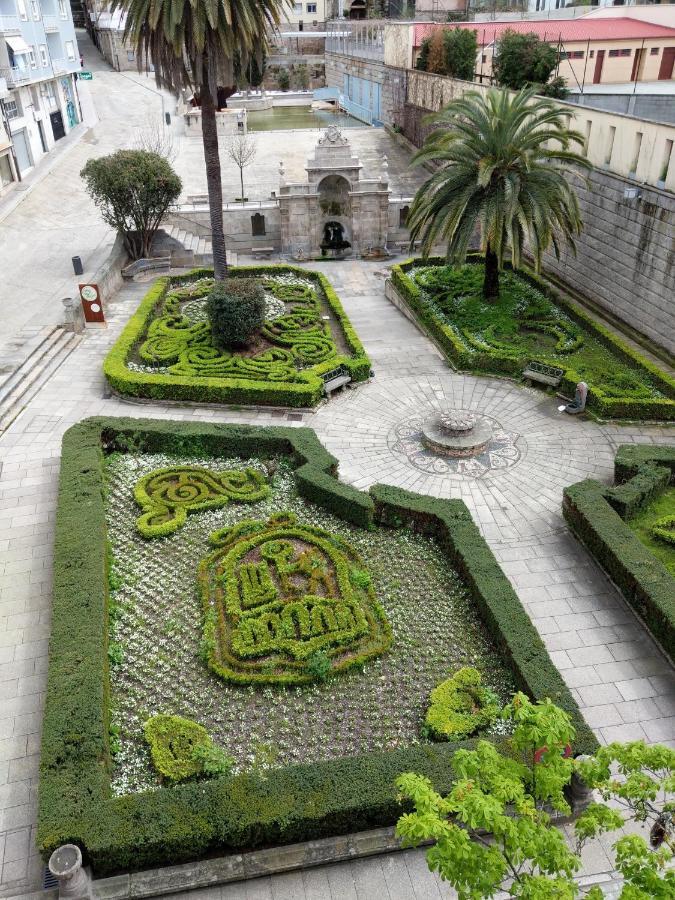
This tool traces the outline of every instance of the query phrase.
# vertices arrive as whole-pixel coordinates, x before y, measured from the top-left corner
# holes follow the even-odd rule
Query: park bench
[[[410,241],[399,241],[395,243],[398,247],[400,253],[413,252],[418,251],[421,245],[421,241],[415,241],[412,245]]]
[[[188,195],[187,200],[188,203],[194,206],[199,205],[208,205],[208,195]]]
[[[251,255],[256,256],[260,256],[265,258],[269,258],[274,251],[274,247],[251,247]]]
[[[557,388],[560,384],[564,373],[564,370],[557,367],[551,366],[535,361],[530,361],[522,374],[525,380],[531,382],[537,382]]]
[[[329,397],[332,392],[346,385],[352,381],[351,375],[345,366],[342,365],[324,374],[322,377],[324,383],[323,387],[324,395]]]

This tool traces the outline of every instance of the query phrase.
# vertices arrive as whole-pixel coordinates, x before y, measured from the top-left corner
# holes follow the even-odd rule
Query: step
[[[59,340],[62,330],[59,326],[53,325],[30,342],[26,343],[24,357],[4,379],[0,388],[0,406],[4,403],[5,399],[14,392],[34,366],[37,360],[47,353],[52,345]]]
[[[46,352],[39,356],[32,355],[33,363],[32,368],[27,368],[21,381],[3,400],[0,404],[0,433],[4,432],[27,405],[58,369],[71,353],[82,342],[82,336],[58,328],[59,334],[57,340],[51,342]]]

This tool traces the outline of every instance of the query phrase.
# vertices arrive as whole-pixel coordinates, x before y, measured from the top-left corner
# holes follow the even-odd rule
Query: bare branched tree
[[[242,133],[238,133],[231,138],[227,150],[228,154],[231,159],[238,167],[240,172],[241,194],[241,200],[244,201],[244,190],[243,169],[252,162],[256,154],[256,145],[254,140],[246,134]]]
[[[170,128],[154,119],[148,118],[137,134],[134,143],[134,148],[159,155],[171,163],[175,162],[178,155],[179,149]]]

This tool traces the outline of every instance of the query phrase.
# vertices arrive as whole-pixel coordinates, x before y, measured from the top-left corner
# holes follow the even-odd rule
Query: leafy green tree
[[[285,68],[279,68],[277,75],[277,82],[278,86],[281,91],[288,91],[290,84],[290,76],[288,70]]]
[[[533,33],[523,34],[507,29],[497,42],[493,67],[493,73],[499,85],[516,90],[535,85],[546,85],[557,64],[558,56],[556,48]]]
[[[415,69],[423,71],[427,71],[427,66],[429,53],[430,39],[428,38],[424,38],[420,47],[420,50],[415,65]]]
[[[199,97],[211,225],[215,279],[222,280],[227,275],[227,260],[223,225],[222,188],[216,117],[219,89],[232,89],[236,82],[235,63],[237,59],[244,71],[252,58],[260,65],[271,28],[278,25],[285,0],[113,0],[113,9],[123,9],[127,14],[124,37],[136,50],[139,68],[150,60],[154,66],[157,85],[178,94],[184,88],[192,89]]]
[[[153,238],[170,204],[176,201],[182,189],[182,182],[167,160],[159,154],[142,150],[121,150],[111,155],[89,160],[80,173],[86,184],[86,189],[101,212],[105,222],[123,236],[126,249],[132,259],[150,256]]]
[[[413,166],[431,162],[437,169],[418,190],[407,219],[412,241],[421,239],[422,254],[428,257],[436,241],[446,242],[448,261],[458,264],[464,262],[476,231],[480,236],[480,247],[485,256],[484,298],[493,299],[499,296],[499,271],[509,251],[513,267],[519,267],[526,243],[539,271],[544,252],[552,245],[558,258],[563,240],[575,250],[574,239],[582,227],[577,196],[567,177],[575,169],[591,169],[587,160],[569,147],[585,142],[582,133],[569,129],[564,111],[550,100],[536,97],[533,88],[514,95],[492,88],[485,95],[470,91],[430,119],[438,126],[413,158]]]
[[[502,714],[513,725],[510,756],[501,755],[492,743],[479,740],[475,750],[457,750],[451,762],[456,781],[448,797],[441,797],[424,776],[408,773],[396,779],[401,798],[412,803],[413,811],[400,817],[396,831],[406,845],[416,846],[427,840],[435,842],[427,852],[428,866],[451,884],[461,900],[483,900],[503,891],[509,896],[534,900],[572,900],[581,894],[574,877],[581,865],[578,853],[587,841],[624,825],[624,817],[607,802],[622,796],[634,819],[640,820],[647,806],[666,833],[658,850],[652,852],[639,835],[622,836],[615,844],[617,868],[626,881],[621,897],[627,900],[673,897],[675,872],[667,867],[673,848],[672,799],[659,809],[655,799],[660,791],[672,796],[675,778],[675,752],[665,747],[647,747],[641,742],[604,748],[590,759],[575,761],[568,757],[575,735],[568,715],[549,700],[532,703],[523,693],[517,693]],[[571,813],[564,789],[575,771],[602,792],[604,803],[591,803],[576,822],[577,847],[568,847],[562,832],[553,827],[550,812]],[[620,760],[623,784],[610,774],[610,766]],[[596,886],[585,895],[592,900],[602,899],[602,891]]]
[[[432,34],[429,41],[429,47],[427,61],[426,71],[436,74],[446,75],[446,54],[444,32],[440,29],[435,29]]]
[[[477,45],[476,32],[472,29],[449,28],[444,31],[445,64],[446,74],[451,77],[473,81],[476,67],[476,59],[478,50]]]

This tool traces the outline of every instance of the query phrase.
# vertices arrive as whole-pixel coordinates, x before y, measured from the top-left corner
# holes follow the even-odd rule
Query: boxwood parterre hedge
[[[170,288],[212,275],[212,269],[196,269],[183,275],[158,278],[149,290],[104,361],[104,373],[112,388],[120,394],[133,397],[165,400],[293,407],[310,407],[317,404],[322,395],[323,384],[321,376],[339,366],[345,366],[355,383],[369,378],[371,363],[331,284],[323,274],[288,265],[232,267],[231,273],[238,278],[293,275],[314,281],[337,321],[348,351],[303,370],[301,380],[294,382],[279,380],[259,380],[244,377],[179,375],[136,371],[127,367],[130,356],[146,337],[150,325],[161,307]]]
[[[517,269],[518,276],[533,286],[627,365],[648,375],[664,397],[644,398],[615,397],[607,395],[597,385],[589,384],[588,407],[603,418],[646,420],[675,420],[675,379],[625,343],[611,331],[599,323],[581,307],[527,267]],[[391,281],[400,297],[410,308],[456,369],[492,373],[520,379],[527,362],[537,354],[518,356],[501,354],[496,350],[470,352],[454,331],[423,298],[420,289],[407,274],[414,267],[420,265],[447,265],[447,260],[438,257],[425,260],[417,258],[408,260],[392,267]],[[582,379],[580,375],[561,361],[559,365],[564,371],[560,389],[568,396],[574,396],[576,385]],[[466,261],[474,263],[482,263],[482,257],[471,253]]]
[[[590,479],[568,486],[563,493],[563,514],[570,527],[621,590],[627,600],[661,644],[671,659],[675,659],[675,580],[665,567],[639,540],[625,520],[651,501],[667,485],[675,482],[675,446],[622,445],[616,454],[615,469],[617,480],[629,479],[612,488]]]
[[[462,575],[521,688],[535,698],[549,696],[570,712],[577,731],[575,753],[591,752],[597,744],[538,635],[461,501],[442,501],[379,485],[367,494],[336,481],[337,461],[325,450],[312,430],[143,420],[95,418],[74,426],[64,436],[55,540],[53,613],[49,671],[42,743],[37,844],[46,856],[61,843],[79,843],[97,874],[181,862],[209,854],[305,840],[394,823],[401,811],[394,782],[397,775],[410,769],[428,775],[443,793],[450,788],[449,759],[459,744],[427,745],[278,769],[265,780],[246,774],[113,798],[109,789],[110,772],[107,651],[108,556],[106,546],[103,454],[114,450],[208,456],[270,457],[284,454],[294,460],[299,494],[362,527],[405,527],[436,537]]]

